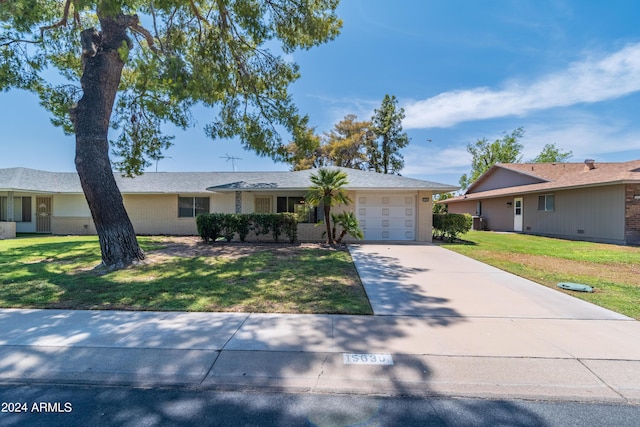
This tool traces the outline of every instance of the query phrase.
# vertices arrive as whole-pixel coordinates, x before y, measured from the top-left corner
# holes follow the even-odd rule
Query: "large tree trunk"
[[[114,178],[109,157],[108,131],[110,119],[124,64],[117,49],[129,43],[126,33],[131,17],[121,16],[100,19],[102,32],[98,33],[94,29],[82,31],[83,57],[83,73],[81,80],[83,95],[77,105],[72,111],[72,119],[75,127],[76,143],[75,165],[99,236],[103,265],[110,268],[119,268],[145,258],[144,252],[139,247],[134,230],[124,206],[122,197]]]

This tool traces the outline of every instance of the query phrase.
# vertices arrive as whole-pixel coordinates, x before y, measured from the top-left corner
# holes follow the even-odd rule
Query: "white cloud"
[[[335,98],[317,95],[307,95],[314,100],[317,105],[321,104],[324,105],[321,123],[312,123],[312,126],[318,126],[317,131],[320,133],[331,130],[335,124],[342,120],[346,115],[353,114],[357,116],[359,121],[370,120],[375,108],[379,108],[381,100],[370,100],[358,98]],[[319,115],[310,117],[313,120],[318,120]]]
[[[598,58],[591,56],[582,61],[571,64],[566,70],[544,76],[531,82],[515,81],[505,83],[501,89],[493,89],[485,87],[447,92],[425,100],[415,101],[404,106],[406,115],[403,125],[405,129],[441,127],[445,128],[466,121],[523,115],[535,111],[584,103],[593,103],[616,98],[640,91],[640,43],[627,46],[614,53]]]
[[[604,122],[591,114],[585,114],[562,118],[562,124],[557,123],[535,124],[527,126],[527,132],[523,141],[524,147],[524,161],[530,160],[540,153],[545,144],[554,144],[563,151],[573,151],[573,157],[568,161],[575,162],[580,162],[587,158],[594,158],[603,161],[621,161],[630,160],[623,154],[636,151],[640,154],[640,130],[634,128],[632,123],[627,123],[623,120],[609,121]]]
[[[466,147],[457,147],[443,148],[436,146],[413,146],[409,145],[403,154],[405,162],[405,166],[402,171],[402,175],[425,175],[456,174],[461,175],[467,171],[471,162],[471,155],[466,151]]]

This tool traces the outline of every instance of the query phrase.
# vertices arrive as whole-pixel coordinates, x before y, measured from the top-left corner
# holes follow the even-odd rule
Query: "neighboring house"
[[[464,195],[443,201],[451,213],[468,213],[482,219],[483,228],[498,231],[512,231],[580,240],[596,241],[620,244],[640,244],[640,160],[617,163],[595,163],[592,159],[581,163],[544,163],[498,164],[492,167],[470,186]],[[473,224],[477,227],[480,222],[477,218]]]
[[[299,240],[304,241],[322,240],[323,227],[314,226],[318,219],[317,209],[304,209],[304,197],[310,185],[309,176],[317,170],[289,172],[148,172],[134,178],[126,178],[116,174],[115,178],[136,233],[140,234],[197,235],[195,217],[201,213],[217,212],[228,213],[247,213],[306,212],[299,226]],[[365,234],[365,240],[403,240],[427,242],[432,240],[432,194],[458,190],[453,186],[398,176],[341,168],[347,174],[349,183],[346,187],[353,203],[335,208],[335,212],[346,210],[354,211]],[[95,228],[76,173],[60,173],[21,168],[0,169],[0,221],[15,222],[17,232],[64,234],[96,234]]]

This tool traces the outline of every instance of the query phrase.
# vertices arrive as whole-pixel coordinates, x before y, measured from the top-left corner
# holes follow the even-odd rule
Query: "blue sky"
[[[496,139],[518,127],[524,127],[524,160],[534,158],[547,142],[574,153],[571,162],[593,157],[597,161],[622,161],[640,158],[640,26],[636,23],[640,12],[640,3],[634,0],[532,0],[528,1],[488,0],[344,0],[338,9],[345,26],[337,40],[308,51],[294,53],[291,58],[301,66],[302,78],[291,87],[295,101],[321,134],[347,114],[356,114],[361,120],[369,119],[386,93],[397,97],[406,114],[404,128],[411,138],[410,146],[403,152],[406,164],[402,175],[456,185],[460,176],[470,170],[470,157],[465,150],[467,144],[481,138]],[[51,125],[48,116],[31,94],[14,91],[0,94],[0,121],[2,148],[0,167],[22,166],[57,171],[73,171],[74,139]],[[201,127],[175,133],[174,145],[158,165],[158,171],[231,171],[232,165],[224,156],[243,158],[236,161],[236,170],[288,170],[288,165],[261,158],[243,150],[237,141],[213,141],[205,137]],[[205,125],[207,116],[198,113],[199,125]]]

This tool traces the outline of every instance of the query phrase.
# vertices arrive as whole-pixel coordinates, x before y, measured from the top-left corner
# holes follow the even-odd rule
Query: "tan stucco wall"
[[[97,233],[92,219],[90,216],[86,217],[63,217],[53,216],[51,219],[51,230],[52,234],[61,234],[84,235],[94,235]]]
[[[181,235],[193,235],[197,234],[197,230],[195,218],[178,218],[178,196],[174,194],[172,195],[123,195],[124,204],[135,231],[138,234],[158,234]]]
[[[84,194],[57,194],[53,196],[52,203],[51,234],[95,235],[96,231]]]
[[[52,215],[55,217],[92,217],[84,195],[82,194],[57,194],[53,196],[53,201],[52,206],[53,210]]]
[[[432,242],[433,233],[432,229],[433,221],[433,207],[432,192],[424,191],[420,191],[417,195],[416,207],[417,213],[417,224],[416,241],[423,242]]]
[[[123,196],[125,206],[137,234],[197,235],[196,218],[178,218],[178,197],[210,197],[210,212],[235,213],[235,192],[228,193],[180,194],[144,194],[136,195],[128,194]],[[51,225],[53,234],[97,234],[87,205],[83,195],[53,195],[53,213]],[[416,241],[430,242],[432,237],[432,193],[427,191],[414,192],[417,198],[416,205]],[[276,209],[277,196],[304,196],[304,192],[292,192],[243,192],[241,196],[242,204],[241,209],[244,214],[254,212],[254,197],[271,197],[273,213]],[[312,224],[299,224],[299,241],[321,241],[325,227]],[[355,201],[349,205],[335,206],[331,212],[355,211]],[[348,194],[352,201],[356,200],[358,192],[349,190]],[[272,241],[271,236],[259,236],[259,240]],[[322,219],[322,212],[318,211],[318,219]],[[354,241],[348,237],[345,237],[345,241]],[[254,236],[248,236],[249,240]],[[281,239],[286,240],[284,235]]]

